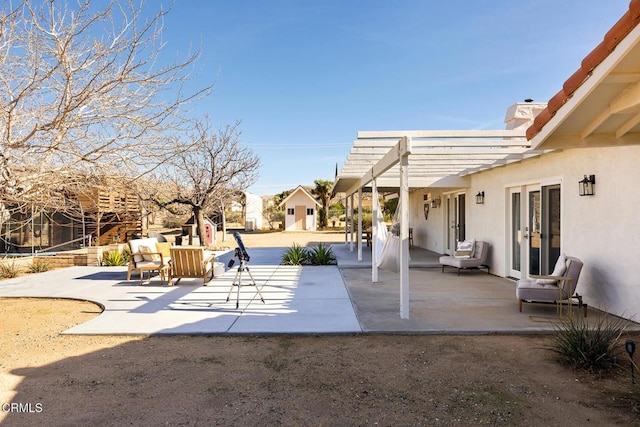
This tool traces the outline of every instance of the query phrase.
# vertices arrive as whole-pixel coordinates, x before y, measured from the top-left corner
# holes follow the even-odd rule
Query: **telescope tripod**
[[[236,273],[232,284],[229,290],[227,297],[226,302],[229,302],[234,286],[237,287],[237,292],[236,309],[240,308],[239,307],[240,290],[241,286],[254,286],[258,295],[263,303],[266,303],[250,271],[246,260],[241,259],[240,264]],[[248,274],[252,283],[247,285],[242,285],[242,275],[245,270]]]

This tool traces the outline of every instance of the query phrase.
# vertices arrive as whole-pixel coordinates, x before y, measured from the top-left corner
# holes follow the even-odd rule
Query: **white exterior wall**
[[[637,261],[640,250],[640,235],[637,219],[640,213],[640,167],[640,146],[574,149],[555,152],[472,175],[466,193],[466,237],[489,241],[491,245],[490,257],[491,273],[505,277],[508,272],[508,229],[509,219],[508,204],[508,187],[531,184],[561,182],[561,252],[581,259],[584,263],[579,282],[578,291],[590,305],[627,318],[640,319],[640,276],[637,272]],[[430,208],[429,221],[425,221],[422,213],[423,195],[429,191],[433,197],[441,195],[438,189],[415,190],[411,195],[411,210],[415,245],[442,253],[446,228],[444,203],[439,209]],[[596,175],[595,195],[581,197],[578,193],[578,183],[587,173]],[[485,191],[485,204],[475,204],[475,193]]]
[[[441,189],[423,189],[415,191],[410,194],[410,225],[413,229],[413,234],[414,246],[420,247],[440,253],[444,252],[443,226],[444,220],[444,210],[442,205],[437,208],[430,208],[428,217],[425,221],[424,210],[424,195],[430,193],[432,197],[442,196]]]
[[[306,231],[316,231],[317,223],[317,205],[314,200],[311,200],[303,191],[298,191],[290,197],[285,206],[285,231],[296,231],[295,219],[295,215],[287,215],[288,209],[294,209],[298,206],[304,205],[305,209],[313,209],[313,215],[306,215]]]
[[[250,193],[245,193],[246,206],[245,219],[245,224],[249,221],[253,221],[255,225],[255,229],[258,230],[262,229],[263,225],[263,203],[261,197]]]

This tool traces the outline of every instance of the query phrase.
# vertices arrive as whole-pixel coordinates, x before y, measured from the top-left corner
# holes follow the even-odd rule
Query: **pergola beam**
[[[403,137],[408,137],[413,139],[420,138],[476,138],[480,137],[485,138],[502,138],[525,137],[524,131],[520,130],[412,130],[404,130],[400,131],[358,131],[358,139],[399,139]]]

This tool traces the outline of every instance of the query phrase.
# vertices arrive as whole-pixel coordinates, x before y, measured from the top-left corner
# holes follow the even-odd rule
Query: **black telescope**
[[[228,262],[228,268],[231,268],[234,264],[236,257],[241,261],[232,284],[229,290],[226,301],[229,302],[231,294],[232,294],[234,287],[237,287],[236,308],[237,310],[239,307],[240,293],[240,288],[242,286],[242,276],[243,272],[248,273],[251,280],[251,285],[255,287],[258,295],[263,303],[265,303],[264,299],[247,265],[250,259],[250,257],[243,242],[239,232],[234,232],[233,235],[236,241],[238,247],[235,250],[234,257]]]
[[[240,251],[240,255],[239,257],[240,259],[248,262],[250,259],[250,257],[247,252],[244,244],[243,243],[241,236],[239,232],[234,232],[233,235]]]
[[[242,240],[241,236],[239,232],[234,232],[233,235],[236,241],[238,247],[236,249],[233,257],[228,264],[228,268],[231,268],[235,263],[235,258],[238,258],[242,262],[250,262],[250,257]]]

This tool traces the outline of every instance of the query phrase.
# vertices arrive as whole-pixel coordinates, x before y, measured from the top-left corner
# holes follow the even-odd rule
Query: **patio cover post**
[[[376,243],[375,239],[378,234],[378,215],[380,215],[378,208],[378,188],[375,177],[371,183],[371,204],[373,208],[373,214],[371,220],[371,280],[374,284],[378,282],[378,254],[376,251]]]
[[[348,243],[348,216],[349,198],[347,195],[345,198],[345,208],[344,215],[345,213],[344,230],[344,237],[345,241],[344,242],[346,246]]]
[[[376,181],[375,177],[372,181],[372,205],[373,209],[372,216],[372,241],[371,248],[372,254],[372,282],[374,283],[378,282],[378,276],[377,257],[376,244],[375,239],[377,235],[377,221],[379,213],[379,210],[377,209],[378,203],[377,204],[378,194]]]
[[[349,210],[350,216],[350,252],[354,252],[354,221],[353,214],[354,198],[354,194],[352,193],[350,197],[350,212]]]
[[[400,190],[399,194],[400,202],[400,247],[399,251],[400,271],[400,317],[403,319],[409,319],[409,215],[409,186],[408,181],[409,175],[408,171],[409,155],[411,152],[411,139],[405,136],[401,139],[399,152],[400,158]]]
[[[357,239],[358,261],[361,262],[362,260],[362,186],[358,190],[358,224],[357,235],[358,241]]]

